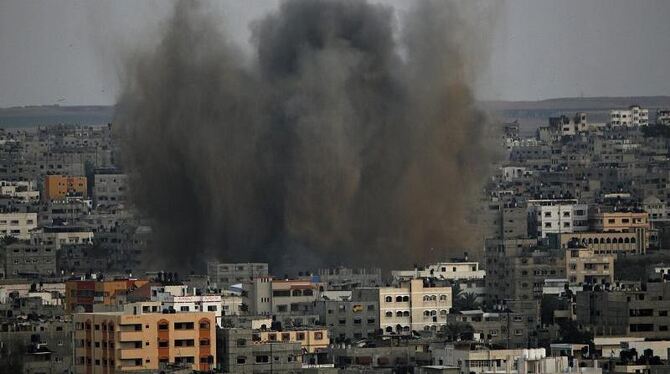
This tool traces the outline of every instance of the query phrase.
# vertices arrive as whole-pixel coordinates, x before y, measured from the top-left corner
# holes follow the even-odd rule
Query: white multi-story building
[[[40,195],[39,191],[35,190],[34,185],[32,181],[0,181],[0,196],[5,196],[25,201],[35,201],[39,200]]]
[[[433,278],[443,280],[458,280],[483,279],[486,274],[485,270],[479,269],[479,262],[440,262],[411,270],[396,270],[392,271],[392,275],[395,280],[405,280],[423,278]]]
[[[30,232],[37,228],[37,213],[14,212],[10,213],[0,213],[0,236],[11,236],[22,240],[26,240],[30,238]]]
[[[588,204],[578,204],[576,199],[566,199],[564,200],[528,200],[528,218],[531,234],[545,239],[549,233],[568,233],[588,231],[589,227],[588,222]]]
[[[461,294],[453,296],[462,296],[462,294],[474,294],[479,302],[484,301],[486,290],[485,279],[486,275],[486,271],[479,268],[479,262],[461,261],[455,262],[440,262],[422,267],[418,267],[413,270],[396,270],[392,271],[392,276],[395,282],[407,281],[413,279],[430,279],[438,281],[450,281],[449,284],[457,284],[460,289]]]
[[[412,330],[418,331],[425,330],[436,330],[447,323],[447,316],[452,304],[452,287],[432,287],[430,283],[421,279],[414,279],[395,287],[383,287],[378,289],[379,295],[379,314],[380,328],[387,334],[411,334]]]
[[[177,312],[213,312],[216,317],[217,326],[222,327],[221,323],[222,309],[222,299],[221,295],[174,295],[168,292],[162,292],[164,293],[159,293],[154,297],[152,297],[152,301],[160,301],[164,309],[173,309]]]
[[[636,105],[630,107],[626,110],[610,110],[610,126],[624,126],[628,127],[641,126],[646,126],[649,122],[649,118],[648,109],[643,109]]]

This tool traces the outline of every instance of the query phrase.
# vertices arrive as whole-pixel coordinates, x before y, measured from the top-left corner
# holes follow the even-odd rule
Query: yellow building
[[[300,342],[303,349],[309,353],[313,353],[318,350],[328,348],[330,342],[328,334],[328,329],[324,328],[315,328],[313,329],[295,329],[280,331],[263,330],[255,331],[252,337],[254,343],[260,344],[278,342]]]
[[[635,231],[635,229],[642,229],[649,230],[650,226],[649,221],[649,216],[647,212],[633,211],[613,211],[611,212],[597,212],[592,215],[591,219],[591,223],[594,230],[604,232],[624,232]]]
[[[45,178],[44,193],[44,198],[47,200],[62,200],[69,196],[87,197],[87,181],[86,177],[74,176],[52,175],[47,175]]]
[[[121,372],[140,370],[158,370],[160,364],[165,363],[190,365],[193,370],[207,371],[211,369],[216,361],[216,326],[214,312],[190,312],[166,314],[157,312],[143,314],[141,306],[133,308],[130,303],[124,312],[88,313],[79,313],[74,315],[75,373],[84,373],[88,374]]]

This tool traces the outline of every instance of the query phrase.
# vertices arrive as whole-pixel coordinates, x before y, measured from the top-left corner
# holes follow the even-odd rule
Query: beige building
[[[11,213],[0,213],[0,236],[11,236],[22,240],[26,240],[30,238],[30,232],[36,228],[37,228],[37,213],[13,212]]]
[[[418,331],[425,330],[437,330],[439,326],[446,324],[448,312],[452,305],[452,287],[435,287],[421,279],[415,279],[408,282],[401,283],[399,287],[385,287],[379,288],[380,322],[380,328],[386,333],[395,333],[410,334],[412,330]]]
[[[195,312],[167,314],[155,312],[143,313],[143,308],[127,304],[125,312],[89,313],[74,314],[75,373],[106,373],[142,370],[158,370],[160,363],[173,363],[190,364],[193,369],[205,371],[211,369],[216,361],[216,326],[214,313],[206,312]]]
[[[264,330],[257,330],[253,332],[252,337],[254,344],[261,344],[283,342],[299,342],[302,348],[305,352],[312,353],[328,348],[330,341],[327,328],[311,328],[309,329],[293,329],[280,331]]]
[[[645,254],[648,247],[647,232],[643,229],[630,232],[588,232],[553,234],[548,234],[550,246],[553,248],[567,248],[571,242],[577,241],[582,245],[594,251],[594,254],[600,255],[601,254],[626,255]]]
[[[570,284],[579,284],[614,283],[614,255],[596,255],[592,249],[579,246],[576,248],[570,248],[566,250],[566,270],[565,275]]]

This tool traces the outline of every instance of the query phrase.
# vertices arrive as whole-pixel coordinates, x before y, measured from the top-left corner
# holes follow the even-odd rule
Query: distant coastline
[[[559,98],[534,101],[481,101],[480,105],[502,121],[510,121],[517,120],[525,127],[532,128],[546,121],[549,116],[560,114],[568,114],[579,111],[588,112],[593,121],[604,121],[608,110],[612,108],[623,108],[636,104],[649,109],[652,113],[658,108],[670,108],[670,96],[633,96],[629,97],[587,97]],[[31,106],[0,108],[0,128],[26,128],[61,124],[102,125],[113,122],[114,106],[97,105],[93,106],[70,106],[46,105],[44,106]]]

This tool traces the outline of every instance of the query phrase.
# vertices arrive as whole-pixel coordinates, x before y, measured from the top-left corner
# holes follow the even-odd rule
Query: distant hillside
[[[626,108],[631,105],[636,104],[651,110],[650,116],[653,120],[656,108],[670,108],[670,96],[645,96],[643,97],[602,97],[580,98],[562,98],[534,101],[484,101],[480,103],[482,107],[489,111],[501,121],[509,121],[518,120],[524,130],[531,131],[538,126],[547,123],[547,117],[562,114],[571,114],[578,111],[587,112],[591,121],[600,122],[606,121],[608,110],[614,108]],[[72,124],[97,125],[111,123],[113,116],[114,106],[55,106],[35,106],[0,108],[0,128],[19,128],[60,124]]]
[[[51,106],[30,106],[20,107],[0,108],[0,127],[7,128],[18,128],[59,124],[69,124],[98,125],[110,123],[113,116],[114,106],[63,106],[53,105]]]

